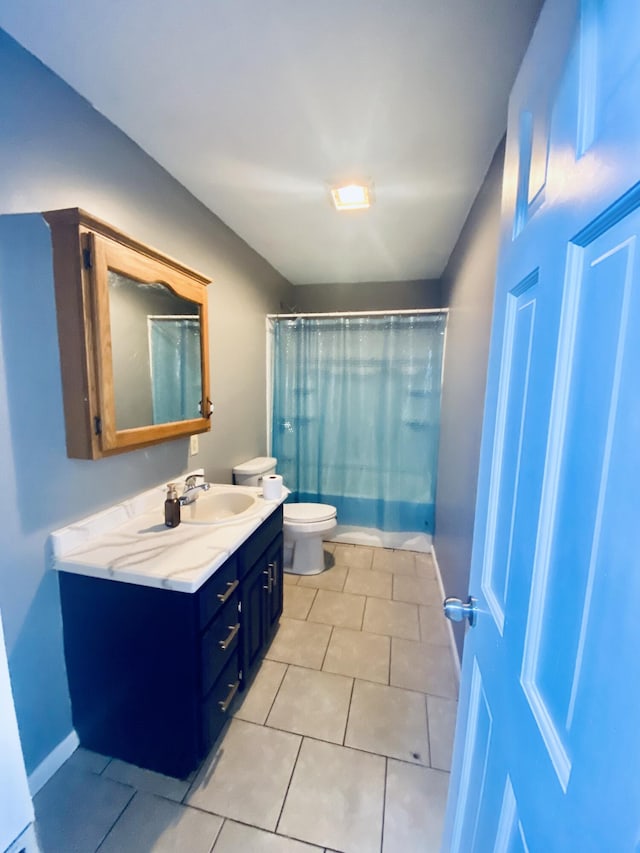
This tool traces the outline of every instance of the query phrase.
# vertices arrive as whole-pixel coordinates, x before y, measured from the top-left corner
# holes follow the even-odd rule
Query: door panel
[[[529,849],[525,840],[523,827],[518,818],[517,805],[510,777],[507,775],[497,829],[495,836],[495,853],[528,853]]]
[[[510,100],[499,258],[469,594],[478,597],[478,624],[466,635],[455,749],[443,851],[566,851],[627,853],[640,849],[640,781],[634,769],[640,765],[640,736],[637,723],[640,693],[635,661],[640,641],[637,602],[640,598],[640,301],[637,259],[640,221],[640,6],[619,0],[547,0]]]
[[[517,536],[517,497],[523,460],[525,413],[527,404],[537,297],[537,270],[519,284],[508,296],[505,324],[505,338],[499,384],[498,407],[494,444],[495,448],[491,478],[482,583],[483,591],[501,635],[504,627],[504,614],[514,536]]]
[[[493,720],[482,685],[482,678],[477,661],[473,661],[472,677],[470,691],[469,723],[465,745],[460,794],[460,798],[464,805],[464,809],[460,811],[460,820],[454,828],[453,843],[454,849],[473,850],[477,835],[480,806],[486,796],[485,788],[488,758],[491,742]]]
[[[553,459],[541,509],[542,525],[549,525],[549,538],[534,565],[523,671],[525,690],[534,690],[540,697],[559,737],[566,740],[574,713],[577,684],[582,663],[600,551],[599,542],[607,486],[612,433],[618,411],[621,361],[625,348],[630,296],[635,276],[635,239],[632,223],[627,221],[580,252],[579,273],[567,285],[565,303],[570,314],[560,336],[559,355],[571,368],[568,376],[562,376],[563,388],[558,388],[551,422],[557,421],[549,454]],[[577,575],[566,571],[567,564],[580,565],[587,570]],[[568,599],[574,604],[570,609],[565,606]]]
[[[252,674],[260,659],[262,653],[266,632],[265,588],[267,583],[267,572],[265,559],[263,554],[243,579],[241,590],[241,634],[242,638],[241,665],[243,685],[249,682]]]

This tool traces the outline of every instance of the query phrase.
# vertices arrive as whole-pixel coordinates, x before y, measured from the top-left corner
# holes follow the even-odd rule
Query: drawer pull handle
[[[237,579],[232,582],[227,583],[227,588],[226,592],[216,594],[219,601],[223,603],[228,600],[239,585],[239,581]]]
[[[223,713],[226,713],[240,685],[240,681],[236,680],[233,684],[228,685],[230,689],[228,694],[226,698],[218,703]]]
[[[224,651],[229,647],[239,630],[240,624],[239,622],[233,626],[229,626],[230,632],[227,637],[223,640],[219,641],[220,648]]]

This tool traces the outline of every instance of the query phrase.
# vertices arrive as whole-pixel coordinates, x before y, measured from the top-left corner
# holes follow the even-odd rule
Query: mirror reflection
[[[202,393],[200,324],[199,304],[177,295],[162,283],[142,283],[109,269],[108,278],[116,429],[122,430],[201,417],[200,404]]]

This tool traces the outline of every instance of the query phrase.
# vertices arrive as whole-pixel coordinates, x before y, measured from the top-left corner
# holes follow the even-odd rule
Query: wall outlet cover
[[[190,455],[193,456],[198,454],[199,450],[199,440],[198,435],[192,435],[190,438]]]

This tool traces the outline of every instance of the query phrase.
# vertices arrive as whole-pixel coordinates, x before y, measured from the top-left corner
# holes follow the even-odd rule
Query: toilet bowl
[[[284,541],[284,571],[290,573],[304,575],[317,574],[325,570],[323,544],[323,539],[334,530],[337,524],[336,517],[337,512],[335,507],[327,504],[307,503],[285,503],[283,507],[284,513],[283,527]]]

